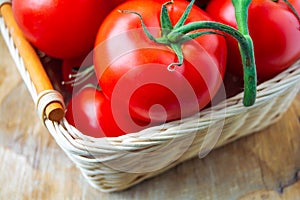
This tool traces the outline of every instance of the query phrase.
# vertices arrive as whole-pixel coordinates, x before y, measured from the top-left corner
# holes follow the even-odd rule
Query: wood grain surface
[[[204,159],[194,158],[160,175],[145,181],[125,191],[114,193],[103,193],[93,188],[89,185],[76,167],[58,146],[42,124],[35,111],[33,102],[14,65],[1,37],[0,38],[0,199],[107,199],[111,200],[130,199],[181,199],[228,200],[234,199],[245,200],[300,200],[300,93],[296,98],[287,113],[276,123],[264,130],[229,144],[212,152]]]

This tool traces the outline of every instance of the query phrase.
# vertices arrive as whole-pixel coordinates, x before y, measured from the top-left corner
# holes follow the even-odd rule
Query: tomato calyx
[[[150,40],[159,44],[166,45],[170,47],[174,52],[177,56],[178,62],[174,63],[172,63],[167,67],[169,71],[173,71],[175,70],[177,66],[181,66],[182,65],[184,60],[184,56],[181,48],[182,44],[188,41],[196,38],[203,35],[210,34],[214,34],[223,35],[214,31],[198,32],[190,34],[186,34],[176,33],[176,37],[170,38],[169,35],[172,31],[176,30],[183,26],[191,10],[195,0],[192,0],[188,6],[179,20],[173,28],[173,26],[167,9],[167,5],[175,3],[172,1],[167,2],[162,5],[162,6],[160,18],[161,30],[161,37],[157,38],[156,38],[150,33],[145,24],[143,20],[143,17],[137,12],[129,10],[119,10],[119,12],[124,13],[134,14],[138,16],[139,17],[141,21],[142,27],[146,35]]]
[[[255,60],[254,56],[253,43],[248,31],[248,24],[247,20],[248,16],[248,10],[251,0],[244,1],[234,0],[233,1],[237,17],[238,25],[238,30],[235,29],[229,26],[218,22],[208,21],[198,21],[185,24],[185,23],[195,1],[196,0],[192,0],[189,4],[177,23],[173,26],[171,22],[167,8],[167,5],[174,3],[172,1],[162,4],[160,19],[161,27],[161,37],[157,38],[154,37],[147,28],[143,20],[143,17],[137,12],[129,10],[120,10],[121,13],[135,14],[139,17],[144,31],[148,39],[157,43],[169,46],[177,56],[178,62],[169,64],[168,69],[173,72],[177,66],[181,66],[183,64],[184,56],[182,52],[182,44],[188,41],[206,34],[221,34],[215,31],[225,32],[235,38],[239,42],[241,55],[244,68],[244,97],[243,102],[244,106],[251,106],[255,103],[256,97],[256,92],[257,80]],[[202,29],[209,29],[213,31],[195,32]]]
[[[74,73],[69,74],[69,77],[67,77],[71,80],[67,81],[62,81],[61,85],[71,85],[72,87],[77,86],[85,82],[95,74],[94,67],[93,65],[90,66],[80,71],[80,68],[73,68],[72,71]]]

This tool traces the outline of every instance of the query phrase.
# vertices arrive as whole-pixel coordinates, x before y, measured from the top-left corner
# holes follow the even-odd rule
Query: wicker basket
[[[45,107],[52,102],[60,102],[63,106],[63,101],[62,97],[59,93],[49,89],[45,92],[39,92],[24,64],[26,57],[22,57],[12,38],[12,34],[8,28],[9,24],[0,16],[0,27],[2,35],[6,43],[20,73],[33,99],[36,104],[44,124],[58,144],[81,171],[84,176],[91,185],[100,190],[107,192],[123,190],[144,180],[154,176],[186,160],[196,156],[203,157],[213,148],[217,148],[237,139],[260,130],[268,126],[281,117],[281,116],[288,108],[299,90],[300,82],[300,60],[289,68],[272,79],[259,85],[258,86],[257,102],[254,106],[246,108],[242,104],[243,93],[241,93],[223,101],[212,107],[206,109],[188,118],[149,128],[142,131],[114,138],[105,138],[97,139],[86,136],[70,125],[64,118],[58,122],[48,119],[45,113]]]

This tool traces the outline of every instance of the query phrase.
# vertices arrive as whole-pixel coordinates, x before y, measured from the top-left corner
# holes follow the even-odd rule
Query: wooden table
[[[113,200],[128,199],[211,199],[215,200],[224,199],[259,200],[257,199],[272,200],[282,199],[287,200],[300,200],[300,94],[298,95],[290,108],[280,121],[262,131],[241,139],[214,151],[203,159],[195,158],[180,165],[160,175],[145,181],[125,191],[111,194],[101,193],[90,186],[85,180],[79,171],[58,146],[39,120],[35,111],[34,104],[13,63],[1,37],[0,40],[0,167],[0,199],[108,199]]]

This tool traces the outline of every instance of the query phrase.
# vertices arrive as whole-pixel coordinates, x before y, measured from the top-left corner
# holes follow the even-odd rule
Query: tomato
[[[97,138],[106,137],[116,137],[127,133],[136,132],[145,128],[148,124],[134,120],[131,121],[130,117],[124,115],[112,110],[110,101],[106,99],[102,92],[92,87],[85,87],[75,95],[73,97],[68,105],[66,114],[66,118],[69,123],[75,127],[84,134],[93,137]]]
[[[111,2],[114,8],[115,7],[116,7],[121,4],[127,1],[131,1],[129,0],[111,0]],[[168,0],[154,0],[154,1],[162,3],[168,2]]]
[[[271,78],[287,68],[300,58],[300,38],[299,21],[296,16],[286,4],[281,0],[275,2],[271,0],[253,0],[249,8],[249,17],[248,22],[250,37],[251,35],[253,41],[257,71],[258,81],[262,82]],[[208,13],[218,21],[222,22],[236,28],[237,28],[233,5],[230,0],[211,0],[206,9]],[[228,50],[230,53],[228,56],[228,71],[238,76],[242,76],[242,66],[237,43],[234,39],[228,37]],[[292,0],[290,1],[300,14],[300,0]]]
[[[14,0],[12,3],[12,7],[15,19],[27,39],[36,47],[50,56],[58,58],[67,58],[76,57],[88,54],[92,49],[97,31],[101,23],[112,7],[109,2],[102,0],[67,0],[63,1],[51,0],[30,0],[26,1],[22,0]]]
[[[135,118],[145,121],[161,122],[173,120],[188,116],[197,112],[211,101],[221,84],[225,70],[227,50],[225,40],[222,36],[214,34],[201,36],[196,39],[183,43],[181,47],[184,56],[184,60],[181,66],[174,67],[174,71],[168,68],[169,64],[178,62],[177,56],[169,46],[158,44],[150,40],[146,35],[142,27],[141,22],[138,16],[131,13],[120,13],[120,10],[132,10],[139,13],[142,17],[145,24],[149,29],[153,36],[157,37],[161,36],[160,19],[161,3],[153,0],[145,1],[132,0],[122,4],[112,11],[103,22],[98,32],[95,44],[94,53],[94,62],[96,74],[104,94],[112,101],[120,101],[127,108],[122,108],[122,112],[129,112]],[[179,0],[167,6],[171,22],[175,25],[190,2]],[[194,21],[212,20],[204,11],[194,5],[186,22],[187,23]]]
[[[116,7],[121,4],[125,2],[125,1],[129,1],[127,0],[113,0],[111,1],[113,5],[113,7]]]

